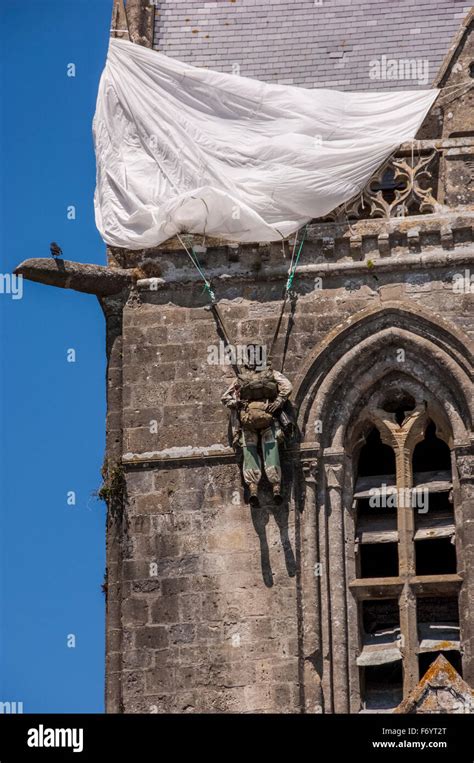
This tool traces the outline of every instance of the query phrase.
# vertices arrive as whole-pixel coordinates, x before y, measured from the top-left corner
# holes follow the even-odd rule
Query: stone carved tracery
[[[379,218],[386,219],[416,215],[433,214],[442,210],[444,198],[438,187],[441,164],[455,157],[465,168],[466,176],[470,177],[472,173],[474,142],[471,137],[447,139],[443,141],[414,141],[410,144],[404,144],[397,154],[391,156],[373,176],[360,194],[325,217],[320,221],[341,223],[369,218]]]

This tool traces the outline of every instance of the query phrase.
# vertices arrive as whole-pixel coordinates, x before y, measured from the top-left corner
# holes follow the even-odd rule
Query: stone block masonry
[[[274,507],[268,490],[261,509],[251,510],[246,502],[238,464],[229,445],[227,416],[219,398],[233,376],[228,366],[208,364],[208,346],[219,341],[212,313],[204,309],[200,286],[190,283],[179,288],[154,290],[142,285],[139,305],[125,306],[123,315],[123,435],[127,489],[127,501],[122,548],[122,699],[124,712],[301,712],[302,655],[301,650],[302,621],[297,566],[302,550],[298,516],[299,490],[298,474],[290,451],[283,455],[287,488],[284,507]],[[395,302],[409,305],[412,311],[440,315],[454,328],[472,332],[471,295],[453,294],[452,283],[457,267],[436,260],[435,248],[429,247],[435,265],[403,273],[403,264],[376,279],[366,270],[350,277],[330,273],[322,278],[322,288],[314,288],[315,276],[304,274],[296,284],[299,294],[288,344],[285,371],[295,381],[308,356],[328,336],[341,330],[354,316],[368,310],[379,311]],[[219,305],[229,330],[240,343],[255,337],[269,344],[280,307],[281,280],[272,280],[271,271],[278,268],[282,250],[270,246],[264,268],[250,282],[237,276],[223,281],[218,288]],[[161,251],[161,270],[184,268],[180,253]],[[319,249],[309,240],[304,255],[304,266],[318,265]],[[274,360],[280,368],[287,316]],[[214,256],[211,250],[203,258],[211,266]]]

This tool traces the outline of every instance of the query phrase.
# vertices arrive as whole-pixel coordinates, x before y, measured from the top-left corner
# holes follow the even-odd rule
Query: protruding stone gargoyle
[[[222,396],[222,403],[236,414],[237,424],[233,442],[241,445],[243,452],[243,478],[250,491],[250,505],[255,508],[259,506],[258,487],[262,474],[262,454],[265,473],[272,487],[274,499],[277,504],[282,503],[281,486],[281,470],[279,452],[279,444],[284,440],[284,424],[281,420],[283,407],[292,392],[292,384],[282,373],[273,370],[261,345],[255,343],[246,345],[246,361],[239,370],[238,377]]]
[[[57,260],[42,258],[34,258],[23,261],[14,271],[16,275],[21,275],[29,280],[53,286],[72,289],[80,292],[94,294],[100,297],[104,297],[119,293],[126,288],[131,288],[137,280],[137,273],[131,269],[114,268],[92,264],[79,263],[65,260]]]

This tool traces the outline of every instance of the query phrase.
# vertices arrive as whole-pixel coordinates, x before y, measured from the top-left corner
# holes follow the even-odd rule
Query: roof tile
[[[414,59],[427,60],[431,81],[437,72],[462,19],[470,9],[463,0],[408,0],[399,0],[394,4],[381,4],[379,0],[366,0],[362,3],[355,0],[293,0],[266,0],[264,9],[259,0],[216,0],[209,2],[198,0],[161,0],[156,20],[154,47],[185,62],[229,72],[235,63],[239,63],[241,76],[252,76],[269,81],[289,81],[306,87],[333,86],[349,90],[411,89],[428,86],[417,81],[376,79],[370,78],[370,63],[377,59]],[[344,67],[344,80],[339,78]]]

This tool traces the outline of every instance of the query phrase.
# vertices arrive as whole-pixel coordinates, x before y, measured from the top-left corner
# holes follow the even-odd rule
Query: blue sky
[[[104,671],[104,597],[101,588],[105,566],[105,509],[91,494],[99,487],[105,435],[105,322],[95,297],[24,281],[23,298],[14,300],[10,294],[0,294],[1,371],[0,376],[0,450],[0,701],[23,701],[25,712],[102,712]],[[2,275],[28,257],[49,257],[49,241],[56,240],[63,248],[65,259],[105,264],[105,247],[95,228],[93,210],[95,167],[91,129],[99,77],[105,60],[113,0],[1,0],[1,90],[6,108],[1,115],[2,194],[0,208]],[[76,220],[67,220],[67,206],[76,206]],[[76,492],[76,505],[67,505],[68,491]],[[76,363],[67,363],[67,350],[76,351]],[[75,63],[76,77],[66,76],[69,63]],[[76,648],[68,648],[68,634],[75,635]]]

